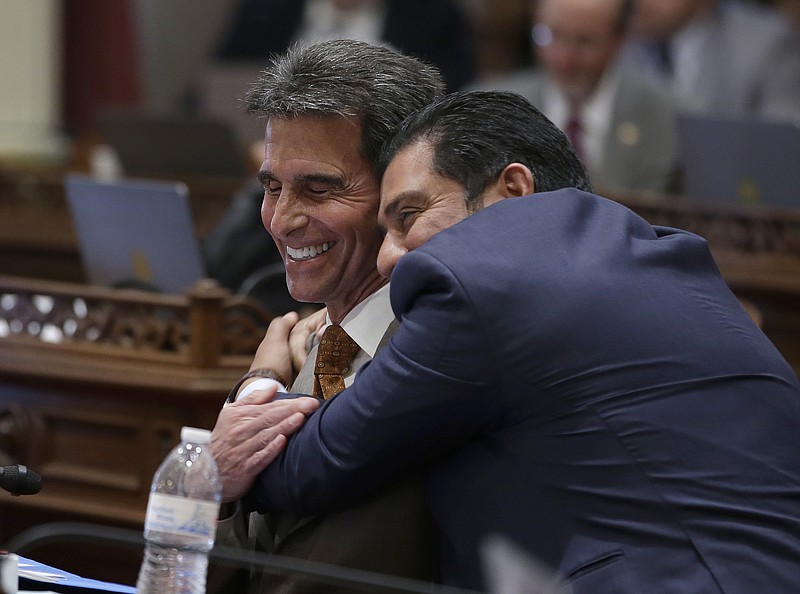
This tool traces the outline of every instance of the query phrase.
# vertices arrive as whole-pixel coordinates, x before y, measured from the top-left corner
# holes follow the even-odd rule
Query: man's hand
[[[310,397],[273,401],[276,391],[274,387],[269,389],[256,391],[222,408],[212,433],[210,448],[219,468],[223,491],[223,502],[238,500],[249,490],[257,475],[273,461],[284,448],[288,437],[302,426],[306,417],[318,408],[320,402]]]
[[[291,330],[288,340],[293,366],[297,372],[305,364],[309,350],[309,339],[312,334],[317,334],[325,325],[327,311],[325,307],[298,321]]]
[[[323,308],[300,320],[297,312],[290,312],[283,316],[276,317],[271,321],[266,334],[257,350],[252,363],[250,369],[269,369],[274,371],[281,377],[291,384],[307,358],[308,351],[307,342],[310,335],[316,333],[324,326],[326,319],[326,309]],[[247,382],[239,388],[246,386]]]
[[[252,363],[250,369],[271,369],[291,384],[295,377],[298,369],[293,368],[289,337],[290,333],[298,322],[299,316],[295,311],[282,316],[275,317],[270,323],[265,336],[257,350]]]

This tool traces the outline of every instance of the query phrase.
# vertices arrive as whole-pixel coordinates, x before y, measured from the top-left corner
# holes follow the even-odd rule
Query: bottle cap
[[[181,430],[181,442],[197,444],[209,444],[211,437],[211,430],[185,426]]]

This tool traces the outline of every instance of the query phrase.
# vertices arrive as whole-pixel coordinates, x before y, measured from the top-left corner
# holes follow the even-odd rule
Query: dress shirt
[[[373,357],[389,325],[394,318],[390,303],[389,282],[358,304],[345,316],[340,325],[362,350],[355,357],[350,373],[344,377],[345,387],[351,386],[354,380],[356,370],[366,361]],[[277,385],[279,391],[285,391],[285,386],[272,379],[266,378],[260,378],[243,388],[236,399],[241,398],[255,390],[264,389],[272,385]],[[332,323],[329,316],[326,321],[326,327]]]
[[[583,102],[580,108],[580,117],[582,128],[582,146],[587,168],[591,171],[602,164],[603,149],[608,128],[612,120],[614,101],[620,78],[612,67],[603,78],[593,94]],[[562,130],[566,130],[566,125],[570,116],[570,106],[565,98],[555,85],[549,84],[544,92],[542,110],[553,123]]]

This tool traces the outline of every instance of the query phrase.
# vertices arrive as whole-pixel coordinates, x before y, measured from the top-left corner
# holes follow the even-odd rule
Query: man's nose
[[[378,254],[377,267],[380,274],[388,279],[391,275],[392,271],[400,257],[408,251],[388,234],[384,239]]]
[[[293,231],[306,225],[308,221],[308,217],[299,201],[293,198],[289,192],[282,191],[278,198],[270,203],[269,197],[265,198],[264,206],[262,208],[262,220],[264,225],[270,232],[273,236],[286,237]]]

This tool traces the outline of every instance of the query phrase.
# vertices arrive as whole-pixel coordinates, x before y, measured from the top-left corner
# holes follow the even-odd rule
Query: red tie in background
[[[315,377],[313,395],[328,399],[345,389],[344,377],[349,371],[350,364],[360,348],[339,325],[330,325],[324,332],[319,344],[314,373]]]

